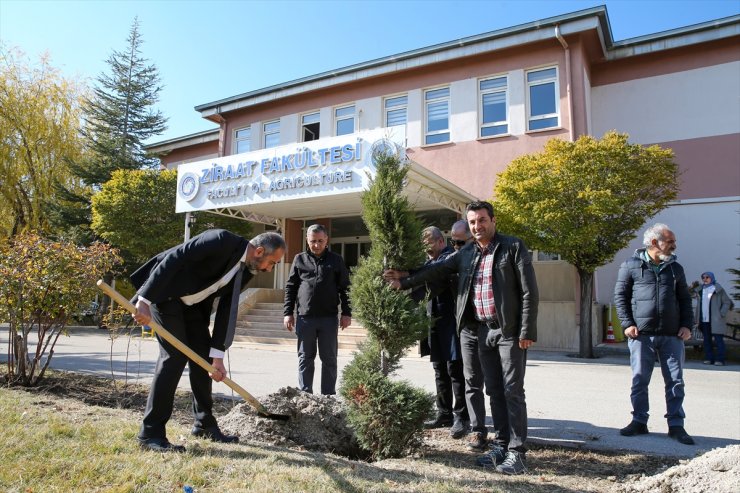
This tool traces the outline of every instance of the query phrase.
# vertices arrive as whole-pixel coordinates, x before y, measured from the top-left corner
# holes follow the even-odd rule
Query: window
[[[529,113],[528,118],[528,130],[537,130],[559,126],[558,105],[557,69],[553,67],[544,69],[527,72],[528,102]]]
[[[535,257],[538,262],[549,261],[560,261],[561,259],[560,254],[545,252],[537,250],[536,253],[536,257]]]
[[[243,153],[251,151],[251,127],[247,127],[242,129],[236,130],[235,135],[235,145],[234,143],[235,154]]]
[[[263,148],[270,148],[278,146],[280,143],[280,124],[279,120],[265,123],[264,122],[263,127],[264,143]]]
[[[425,144],[432,144],[450,141],[449,124],[449,88],[426,90],[425,95],[426,124],[425,129]]]
[[[314,113],[308,114],[302,116],[302,141],[307,142],[319,139],[320,129],[320,115],[319,111]]]
[[[480,99],[480,112],[481,118],[480,137],[485,137],[506,134],[508,133],[508,116],[507,93],[507,76],[493,78],[479,81]]]
[[[402,96],[387,98],[384,105],[385,117],[385,127],[390,127],[404,125],[407,123],[407,95]]]
[[[355,105],[335,109],[336,136],[351,134],[355,132]]]

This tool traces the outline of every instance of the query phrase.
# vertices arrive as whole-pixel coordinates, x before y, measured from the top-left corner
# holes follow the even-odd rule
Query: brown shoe
[[[467,446],[468,450],[479,452],[484,452],[488,450],[488,443],[487,434],[482,432],[474,432],[471,436]]]

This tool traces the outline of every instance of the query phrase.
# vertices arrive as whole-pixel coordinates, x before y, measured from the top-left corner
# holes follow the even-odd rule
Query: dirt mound
[[[733,445],[712,450],[696,458],[672,467],[657,475],[643,478],[632,484],[626,484],[623,491],[631,493],[644,492],[662,492],[701,493],[705,492],[728,493],[735,493],[740,491],[740,445]]]
[[[366,455],[361,449],[352,430],[347,424],[345,408],[340,401],[333,397],[309,394],[292,387],[286,387],[259,400],[272,413],[290,415],[289,421],[278,421],[259,416],[253,408],[245,403],[240,404],[224,416],[219,418],[219,425],[227,433],[239,435],[242,439],[259,441],[275,445],[304,448],[312,451],[328,452],[353,458],[360,458]]]

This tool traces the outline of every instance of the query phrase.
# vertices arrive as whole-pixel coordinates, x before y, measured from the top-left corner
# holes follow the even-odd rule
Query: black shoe
[[[172,444],[165,438],[148,438],[146,439],[138,438],[139,444],[142,449],[160,452],[173,452],[182,453],[186,451],[184,446]]]
[[[680,443],[687,445],[694,445],[695,443],[693,439],[685,430],[682,426],[669,426],[668,436],[676,440]]]
[[[633,420],[630,424],[620,430],[620,435],[625,436],[633,436],[637,435],[648,434],[649,432],[646,424],[640,423]]]
[[[481,452],[485,452],[488,448],[488,443],[487,434],[482,432],[476,432],[471,436],[470,440],[467,445],[467,448],[472,451]]]
[[[508,450],[502,463],[496,466],[496,470],[497,472],[509,475],[519,475],[526,472],[526,465],[525,454],[514,450]]]
[[[491,446],[491,450],[484,455],[477,458],[475,463],[479,466],[486,468],[495,468],[503,463],[507,455],[507,450],[502,446],[497,443],[493,442]]]
[[[470,424],[469,420],[466,420],[456,417],[455,416],[453,424],[450,430],[450,434],[451,438],[455,439],[459,439],[465,436],[470,430]]]
[[[222,433],[218,426],[215,426],[204,429],[199,427],[194,427],[191,432],[193,436],[209,439],[215,442],[226,443],[237,443],[239,440],[238,436],[226,435]]]
[[[446,415],[437,414],[434,420],[427,421],[423,424],[425,429],[431,429],[448,427],[452,426],[453,422],[452,416]]]

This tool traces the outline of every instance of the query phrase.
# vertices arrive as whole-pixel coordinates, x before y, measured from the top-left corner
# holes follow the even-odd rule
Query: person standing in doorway
[[[289,331],[295,330],[297,338],[298,364],[298,377],[300,390],[313,394],[314,362],[317,352],[317,347],[322,366],[321,379],[321,395],[336,395],[338,336],[338,326],[343,330],[351,324],[351,312],[348,295],[349,281],[349,273],[341,256],[328,250],[329,238],[326,228],[318,223],[308,227],[306,236],[308,250],[297,255],[294,259],[286,285],[284,303],[284,327]],[[342,314],[338,319],[340,305]]]
[[[695,310],[695,321],[703,334],[704,356],[704,364],[724,366],[725,362],[725,349],[724,336],[727,330],[726,317],[728,313],[733,307],[734,303],[720,284],[715,281],[715,275],[711,272],[704,272],[701,276],[702,283],[694,282],[691,287],[691,291],[698,299]],[[718,349],[715,354],[712,338]]]

